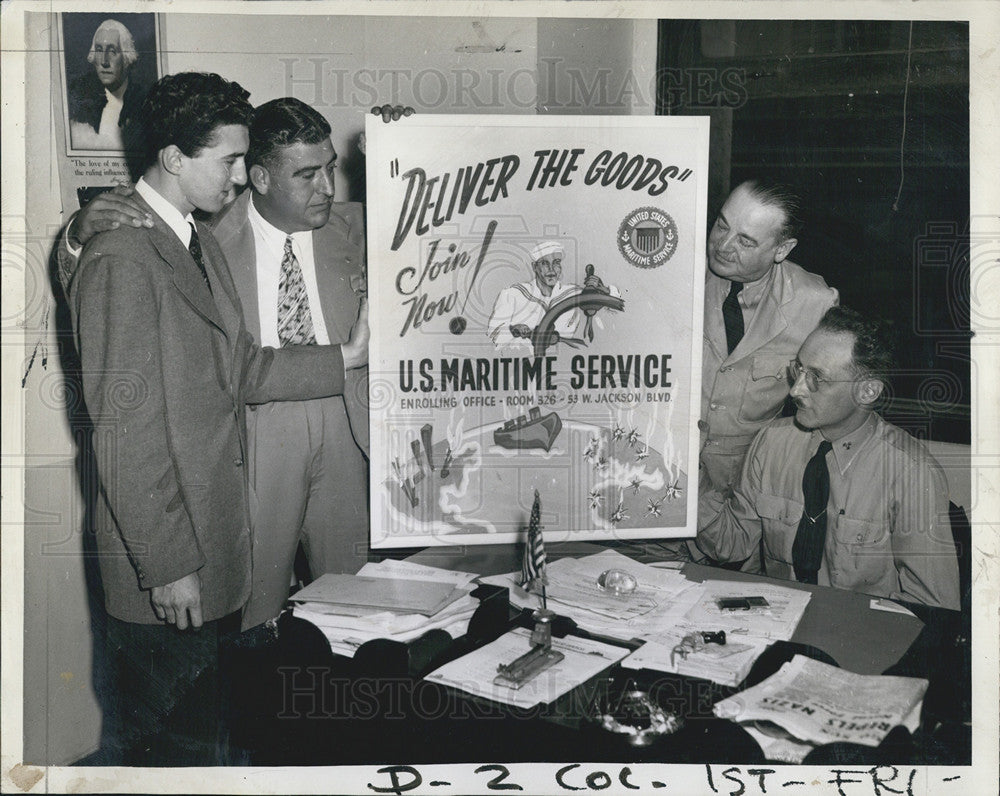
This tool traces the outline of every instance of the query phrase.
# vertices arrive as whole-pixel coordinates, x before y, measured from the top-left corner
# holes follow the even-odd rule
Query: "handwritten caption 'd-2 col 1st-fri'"
[[[748,767],[705,764],[703,768],[702,793],[732,796],[779,793],[795,796],[820,792],[846,796],[934,796],[938,794],[959,793],[967,786],[960,774],[889,765],[878,765],[864,768],[847,766],[823,769],[806,780],[797,778],[795,770],[756,766]],[[529,792],[550,777],[550,786],[568,793],[601,791],[613,787],[649,792],[653,789],[669,793],[673,779],[669,766],[647,765],[619,766],[571,763],[562,765],[507,766],[502,764],[483,764],[471,770],[488,792],[497,791]],[[427,787],[450,787],[455,779],[466,779],[465,766],[449,766],[447,771],[427,767],[423,769],[408,765],[390,765],[379,768],[367,787],[374,793],[401,795],[416,790],[427,794]],[[683,787],[694,784],[685,771]]]

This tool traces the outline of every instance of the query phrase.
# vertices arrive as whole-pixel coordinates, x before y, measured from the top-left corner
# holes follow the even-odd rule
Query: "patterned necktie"
[[[722,306],[722,311],[726,334],[728,353],[732,353],[744,335],[744,322],[742,310],[737,297],[745,285],[740,282],[731,282],[730,290]]]
[[[817,451],[806,465],[802,481],[804,509],[792,547],[792,558],[796,579],[801,582],[815,584],[822,559],[825,543],[827,523],[827,509],[830,487],[829,476],[825,456],[833,448],[829,441],[823,439]]]
[[[292,239],[288,235],[285,242],[283,258],[281,264],[278,293],[278,335],[281,345],[317,344],[304,280],[301,267],[292,249]]]
[[[188,249],[206,284],[211,292],[211,285],[209,281],[198,234],[195,225],[189,222],[191,233]]]

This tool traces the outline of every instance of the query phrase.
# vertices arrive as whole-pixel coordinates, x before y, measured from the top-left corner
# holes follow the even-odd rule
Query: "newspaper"
[[[874,747],[880,744],[893,727],[902,724],[912,730],[919,719],[919,707],[929,682],[923,679],[888,676],[863,676],[801,656],[797,655],[769,678],[756,686],[721,701],[713,707],[717,716],[739,722],[764,721],[779,725],[797,740],[819,745],[836,742],[845,742]]]

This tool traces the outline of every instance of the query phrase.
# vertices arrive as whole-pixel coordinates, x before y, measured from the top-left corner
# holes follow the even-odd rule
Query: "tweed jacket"
[[[245,454],[245,403],[307,399],[341,393],[345,381],[340,347],[299,346],[278,350],[260,348],[246,328],[240,301],[223,256],[207,227],[197,224],[211,290],[182,242],[140,196],[134,197],[154,217],[153,229],[124,227],[97,235],[85,245],[75,272],[61,267],[81,363],[84,396],[93,425],[102,499],[97,518],[98,547],[107,611],[123,621],[156,624],[147,590],[196,572],[200,575],[203,618],[209,622],[239,609],[247,599],[250,582],[250,539]]]

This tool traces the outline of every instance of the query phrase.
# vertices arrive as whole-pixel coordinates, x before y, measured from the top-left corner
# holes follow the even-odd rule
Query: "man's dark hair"
[[[187,156],[194,157],[201,149],[210,146],[218,127],[232,125],[248,125],[253,109],[248,100],[249,92],[237,83],[229,81],[213,73],[184,72],[163,77],[151,87],[142,105],[140,115],[144,143],[142,172],[155,164],[159,152],[168,146],[175,145]]]
[[[298,143],[312,144],[324,142],[331,134],[331,126],[319,112],[300,100],[290,97],[284,97],[264,103],[255,110],[250,126],[250,145],[246,160],[247,168],[257,164],[267,167],[276,150]]]
[[[834,306],[827,311],[820,321],[817,328],[830,332],[843,332],[851,334],[854,339],[852,354],[853,363],[861,378],[876,378],[886,381],[894,365],[894,356],[893,345],[887,324],[880,319],[863,314],[843,306]]]
[[[788,185],[766,178],[755,178],[742,182],[739,187],[743,187],[754,197],[765,205],[777,208],[784,214],[785,220],[779,234],[782,240],[796,237],[801,229],[802,223],[800,215],[801,211],[801,202],[799,198]]]

